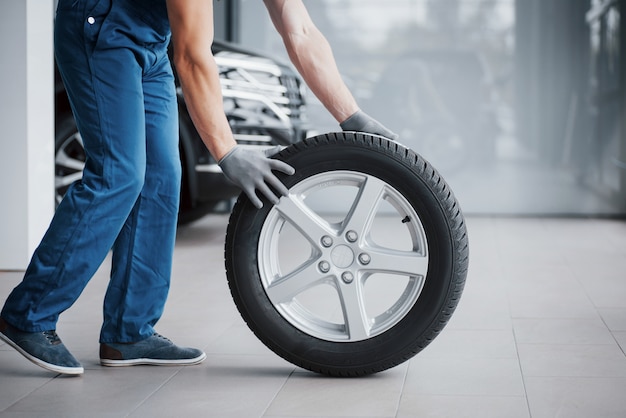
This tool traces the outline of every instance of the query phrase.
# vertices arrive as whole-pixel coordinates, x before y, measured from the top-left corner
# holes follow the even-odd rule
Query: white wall
[[[0,270],[20,270],[25,269],[32,254],[48,226],[54,210],[54,161],[53,34],[54,3],[49,0],[1,0],[0,5],[0,109]]]

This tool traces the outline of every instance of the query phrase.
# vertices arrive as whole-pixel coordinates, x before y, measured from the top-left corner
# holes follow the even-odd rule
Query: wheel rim
[[[350,342],[365,340],[381,334],[393,327],[405,317],[418,300],[427,277],[428,261],[428,245],[422,223],[411,205],[397,189],[374,176],[354,171],[333,171],[312,176],[291,187],[287,196],[271,209],[261,229],[258,251],[258,263],[261,280],[269,299],[281,316],[301,331],[320,339],[331,341]],[[328,211],[329,204],[337,200],[345,203]]]
[[[72,183],[82,178],[82,174],[86,159],[82,138],[78,132],[75,132],[63,140],[56,153],[55,158],[55,194],[56,204],[58,205]]]

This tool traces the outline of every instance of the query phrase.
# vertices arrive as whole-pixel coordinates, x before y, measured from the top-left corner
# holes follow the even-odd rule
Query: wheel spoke
[[[82,178],[82,172],[76,172],[78,173],[73,173],[68,175],[62,176],[56,176],[55,179],[55,187],[58,188],[65,187]]]
[[[361,269],[374,272],[395,274],[407,276],[426,276],[428,265],[428,258],[420,254],[412,252],[392,250],[382,249],[377,249],[367,248],[366,252],[371,257],[371,261]]]
[[[57,154],[55,160],[55,164],[60,166],[74,170],[81,171],[83,170],[85,164],[84,162],[68,156],[62,149]]]
[[[327,278],[319,272],[315,263],[312,262],[294,271],[283,277],[274,280],[266,289],[269,297],[273,303],[277,304],[289,302],[299,294],[312,287],[323,282]]]
[[[365,236],[365,233],[369,228],[378,208],[379,203],[383,196],[385,191],[385,183],[374,177],[368,177],[360,189],[346,218],[345,223],[344,230],[353,230],[358,232],[361,237]]]
[[[296,228],[313,244],[317,246],[319,242],[320,237],[327,234],[335,234],[329,227],[327,222],[310,210],[301,200],[296,199],[292,195],[281,199],[279,204],[275,207],[287,221],[288,221]]]
[[[339,284],[338,288],[344,316],[344,320],[347,328],[349,339],[354,341],[364,339],[368,337],[371,326],[367,317],[364,304],[362,292],[362,287],[357,282],[346,286]]]

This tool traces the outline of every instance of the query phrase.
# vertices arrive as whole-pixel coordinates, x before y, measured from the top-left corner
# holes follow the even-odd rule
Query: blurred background
[[[332,46],[342,75],[364,110],[401,135],[400,141],[429,159],[451,185],[466,214],[563,215],[621,215],[626,213],[626,133],[623,129],[626,73],[619,57],[625,57],[626,29],[619,19],[626,9],[624,0],[428,0],[305,0],[309,12]],[[257,0],[217,2],[217,14],[225,17],[223,27],[218,23],[217,36],[288,61],[281,41],[271,25],[262,2]],[[319,132],[338,130],[338,126],[315,98],[308,94],[308,119]]]

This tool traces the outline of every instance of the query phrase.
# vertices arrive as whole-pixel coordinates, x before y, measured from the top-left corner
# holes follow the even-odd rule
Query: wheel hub
[[[331,259],[334,265],[339,268],[346,268],[353,264],[355,258],[354,253],[351,248],[346,245],[337,245],[331,252]]]

